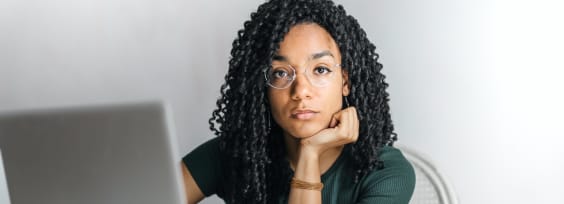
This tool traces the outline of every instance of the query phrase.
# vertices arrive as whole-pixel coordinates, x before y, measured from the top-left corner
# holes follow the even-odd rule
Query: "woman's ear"
[[[343,69],[342,71],[343,79],[343,84],[342,88],[343,96],[348,96],[350,93],[350,85],[349,76],[347,71]]]

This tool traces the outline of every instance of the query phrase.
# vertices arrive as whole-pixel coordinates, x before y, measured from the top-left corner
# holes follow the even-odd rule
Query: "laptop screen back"
[[[5,178],[4,168],[3,163],[1,151],[0,149],[0,203],[5,204],[10,204],[9,193],[8,194],[7,184]]]
[[[62,204],[79,203],[83,204],[164,203],[179,204],[183,202],[179,164],[175,156],[175,140],[170,133],[167,118],[167,114],[163,105],[159,103],[147,103],[112,106],[35,111],[0,115],[0,148],[3,152],[8,187],[12,204]]]

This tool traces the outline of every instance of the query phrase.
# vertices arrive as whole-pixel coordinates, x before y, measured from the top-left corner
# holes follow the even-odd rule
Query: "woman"
[[[210,120],[210,126],[218,137],[204,143],[183,158],[184,180],[189,203],[196,203],[206,196],[216,194],[228,203],[408,203],[414,188],[415,179],[412,167],[398,150],[391,146],[396,139],[390,116],[385,82],[374,46],[353,17],[347,15],[342,6],[336,6],[330,0],[273,0],[262,4],[244,25],[233,45],[229,67],[217,106]]]

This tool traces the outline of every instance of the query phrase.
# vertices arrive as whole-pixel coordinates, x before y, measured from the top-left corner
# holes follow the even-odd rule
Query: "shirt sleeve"
[[[415,188],[415,174],[412,166],[398,149],[391,147],[385,147],[380,157],[384,163],[384,168],[372,171],[366,178],[367,179],[363,182],[362,191],[358,204],[367,204],[371,203],[386,204],[408,204]]]
[[[210,140],[199,146],[185,156],[184,156],[182,160],[190,172],[196,183],[200,189],[206,197],[217,193],[218,183],[221,179],[221,162],[219,148],[219,138],[214,138]]]

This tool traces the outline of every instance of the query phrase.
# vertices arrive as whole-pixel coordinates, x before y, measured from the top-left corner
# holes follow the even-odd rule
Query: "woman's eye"
[[[324,66],[319,66],[314,69],[314,74],[321,75],[329,74],[329,73],[333,71],[328,68]]]
[[[288,76],[288,72],[287,72],[283,70],[275,70],[272,72],[272,76],[275,78],[286,78]]]

